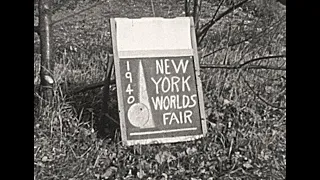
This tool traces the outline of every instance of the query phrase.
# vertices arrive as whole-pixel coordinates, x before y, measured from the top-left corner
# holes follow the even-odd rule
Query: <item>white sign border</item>
[[[118,50],[117,45],[117,41],[115,37],[117,37],[116,24],[115,18],[110,18],[111,29],[112,37],[112,42],[114,58],[115,70],[117,88],[118,108],[119,108],[120,124],[121,139],[123,144],[128,146],[137,145],[167,143],[173,143],[178,142],[189,141],[197,139],[204,137],[207,132],[207,127],[204,106],[202,87],[200,76],[200,70],[198,52],[196,39],[194,22],[192,17],[188,17],[190,20],[190,30],[192,45],[192,54],[188,53],[184,54],[179,53],[179,55],[189,56],[193,56],[196,80],[197,91],[198,95],[201,121],[201,126],[203,134],[199,135],[187,136],[183,136],[163,138],[142,139],[136,140],[127,140],[127,132],[125,118],[125,112],[123,111],[124,107],[123,102],[121,82],[120,65],[119,53],[122,55]],[[157,53],[154,57],[157,56],[161,57],[169,55],[165,54],[161,54],[166,51],[160,51],[161,53]],[[126,52],[125,57],[132,52]],[[181,49],[176,51],[181,52]]]

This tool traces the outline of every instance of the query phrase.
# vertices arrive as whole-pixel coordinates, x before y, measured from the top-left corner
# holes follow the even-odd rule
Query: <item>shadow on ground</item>
[[[114,138],[116,133],[119,132],[119,120],[117,99],[116,88],[114,87],[109,92],[109,99],[106,105],[103,107],[103,87],[98,88],[84,92],[69,95],[68,100],[74,108],[78,116],[81,121],[81,122],[90,124],[98,133],[98,137],[103,138]],[[106,107],[107,109],[102,110]],[[104,114],[101,112],[106,112]],[[114,86],[116,85],[111,85]]]

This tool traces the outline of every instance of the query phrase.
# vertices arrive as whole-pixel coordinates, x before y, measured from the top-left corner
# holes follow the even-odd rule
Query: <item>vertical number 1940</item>
[[[130,96],[127,99],[127,103],[130,104],[134,103],[135,99],[136,98],[132,95],[131,95],[134,90],[131,88],[132,78],[132,73],[130,71],[130,64],[128,60],[127,63],[127,72],[125,74],[125,78],[129,79],[129,82],[126,89],[126,94],[127,92]]]

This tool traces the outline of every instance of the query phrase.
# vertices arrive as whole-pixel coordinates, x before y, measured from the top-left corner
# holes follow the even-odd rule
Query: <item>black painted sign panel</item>
[[[185,56],[183,57],[140,58],[132,58],[120,59],[121,88],[122,88],[123,109],[125,117],[127,140],[133,140],[155,138],[165,138],[167,137],[199,135],[203,134],[201,123],[199,102],[196,79],[194,69],[193,56]]]

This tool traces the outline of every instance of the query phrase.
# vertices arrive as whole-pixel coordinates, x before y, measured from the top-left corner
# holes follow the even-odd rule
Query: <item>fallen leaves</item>
[[[159,153],[155,155],[155,160],[160,164],[164,163],[165,162],[169,163],[174,160],[176,160],[176,157],[171,154],[170,152],[166,151],[160,151]]]
[[[189,146],[186,150],[186,152],[188,155],[192,155],[196,153],[197,152],[197,148],[196,147],[192,147],[190,148]]]
[[[53,161],[53,157],[51,156],[47,157],[49,156],[43,156],[41,159],[42,162],[49,162]]]
[[[243,165],[243,167],[245,167],[247,169],[254,167],[251,165],[252,161],[251,159],[247,160]]]
[[[119,168],[112,166],[108,168],[103,175],[99,176],[104,179],[109,179],[109,177],[111,177],[114,173],[115,175],[115,171],[116,173],[118,169]]]

